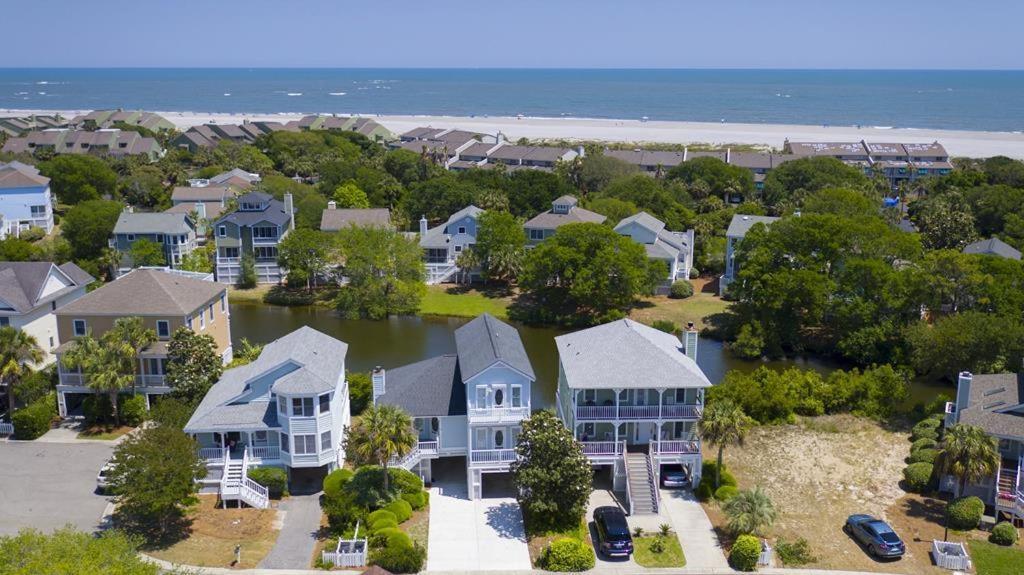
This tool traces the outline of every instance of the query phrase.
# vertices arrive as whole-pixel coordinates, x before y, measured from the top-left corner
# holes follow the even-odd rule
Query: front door
[[[485,428],[479,428],[475,430],[475,434],[474,449],[489,449],[488,436],[488,430]]]

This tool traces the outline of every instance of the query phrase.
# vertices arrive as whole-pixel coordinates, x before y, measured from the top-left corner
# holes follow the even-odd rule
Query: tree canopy
[[[117,174],[101,159],[89,155],[63,154],[40,164],[40,173],[51,179],[50,186],[58,201],[65,204],[74,205],[86,201],[113,197],[117,185]]]
[[[508,212],[488,211],[480,215],[478,222],[477,240],[472,250],[480,263],[486,278],[504,281],[510,281],[517,277],[522,268],[522,264],[525,253],[526,240],[521,221]]]
[[[90,200],[79,203],[69,210],[61,222],[61,233],[69,241],[74,258],[86,260],[98,258],[107,245],[119,215],[122,210],[122,205],[114,201],[102,200]]]
[[[343,274],[349,281],[339,292],[334,306],[346,317],[380,319],[393,315],[414,314],[419,308],[420,302],[425,292],[424,280],[425,270],[422,258],[422,252],[416,240],[404,237],[401,233],[382,227],[352,227],[338,231],[340,251],[343,264]]]
[[[168,348],[166,375],[167,385],[172,388],[172,396],[191,406],[197,406],[208,391],[219,379],[223,371],[223,363],[217,351],[217,344],[213,337],[207,334],[198,334],[185,327],[179,327],[172,335]]]

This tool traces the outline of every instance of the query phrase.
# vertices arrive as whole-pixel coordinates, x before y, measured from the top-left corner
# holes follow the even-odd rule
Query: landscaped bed
[[[633,558],[636,563],[644,567],[666,568],[671,567],[683,567],[686,563],[684,555],[678,539],[673,533],[666,536],[648,535],[633,539],[634,545],[634,551]],[[659,544],[661,547],[659,552]]]
[[[592,549],[593,547],[590,534],[585,518],[577,529],[573,529],[564,531],[555,531],[535,533],[531,532],[529,524],[525,525],[528,542],[528,546],[531,562],[534,566],[538,566],[538,560],[543,552],[553,541],[564,538],[574,539],[582,542]]]
[[[216,507],[217,496],[199,496],[200,504],[191,512],[192,524],[187,538],[163,549],[150,549],[145,552],[152,556],[172,563],[208,567],[254,568],[269,553],[277,538],[279,527],[276,523],[277,513],[275,509],[230,508],[222,509]],[[241,562],[235,566],[235,547],[241,545]]]
[[[79,432],[77,436],[80,439],[103,440],[114,440],[130,432],[135,428],[128,426],[120,426],[120,427],[96,425],[85,429]]]

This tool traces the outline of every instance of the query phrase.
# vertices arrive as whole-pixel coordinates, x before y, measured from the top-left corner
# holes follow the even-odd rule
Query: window
[[[36,218],[41,218],[46,216],[47,210],[45,205],[35,205],[30,207],[31,213],[31,217]]]
[[[330,413],[330,393],[327,394],[323,394],[319,396],[319,413]]]
[[[292,398],[292,405],[293,408],[292,413],[293,416],[310,417],[314,416],[313,407],[313,398],[307,398]]]
[[[297,455],[312,454],[318,454],[317,447],[316,435],[297,435],[294,437],[295,445],[295,449],[294,453]]]
[[[462,226],[459,226],[458,229],[458,234],[465,234],[466,232],[466,227]]]
[[[218,236],[223,238],[228,236],[227,235],[227,231],[226,226],[222,225],[218,227]]]
[[[148,374],[153,375],[165,375],[165,360],[158,358],[150,358],[147,360],[148,364]]]
[[[193,318],[191,317],[187,317],[186,320],[187,327],[191,330],[193,329]]]
[[[53,336],[49,336],[49,346],[52,350],[55,346],[55,341]]]
[[[496,449],[501,449],[504,445],[504,436],[502,430],[496,430],[494,436],[494,445]]]
[[[262,226],[257,226],[252,228],[252,235],[254,239],[273,239],[277,237],[277,231],[276,227]]]
[[[223,257],[228,258],[239,258],[239,248],[235,247],[229,247],[227,248],[222,248],[223,252]]]
[[[454,252],[457,253],[461,253],[463,249],[463,246],[461,245],[455,245],[454,248]]]
[[[131,242],[135,240],[135,234],[127,234],[127,241]]]
[[[494,394],[494,405],[499,407],[503,405],[504,395],[504,390],[500,387],[495,389]]]
[[[512,386],[511,391],[511,401],[512,407],[522,407],[522,386]]]
[[[260,260],[267,260],[276,259],[278,254],[277,248],[273,246],[257,246],[254,250],[254,254],[256,258]]]
[[[289,453],[289,437],[286,433],[281,433],[280,436],[281,447],[280,448],[282,452]]]
[[[278,404],[278,409],[279,413],[283,415],[287,415],[287,411],[286,402],[285,398],[280,396],[277,398]]]
[[[593,438],[595,434],[595,423],[585,423],[583,426],[583,433],[584,437],[589,438]]]
[[[254,431],[254,443],[260,444],[266,446],[268,438],[267,431]]]
[[[322,432],[320,437],[321,441],[321,451],[327,451],[332,449],[331,438],[331,430],[326,431]]]
[[[200,322],[200,329],[203,330],[206,328],[205,316],[201,310],[198,315]]]
[[[211,323],[213,322],[214,318],[214,305],[210,304],[208,308],[208,317]]]
[[[87,328],[85,320],[77,319],[73,321],[73,332],[75,336],[82,336],[86,335]]]
[[[476,406],[479,410],[487,407],[487,389],[484,387],[476,387]]]
[[[156,237],[156,242],[158,243],[162,243],[164,242],[164,238],[163,234],[157,234]]]
[[[55,311],[57,306],[56,301],[52,301],[51,304],[51,311]]]
[[[157,320],[157,333],[159,338],[168,338],[170,335],[169,321],[165,320]]]
[[[544,231],[540,229],[529,229],[529,239],[532,240],[539,241],[544,239]]]
[[[227,300],[226,295],[222,295],[220,299],[220,303],[221,311],[222,313],[226,313],[227,304]]]
[[[9,326],[10,324],[10,318],[6,316],[0,316],[0,326]]]

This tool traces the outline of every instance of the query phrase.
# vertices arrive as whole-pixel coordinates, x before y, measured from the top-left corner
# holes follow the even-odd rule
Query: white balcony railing
[[[280,448],[277,446],[250,446],[248,447],[251,460],[252,459],[264,460],[276,460],[280,459]]]
[[[701,418],[703,408],[701,405],[691,404],[675,404],[671,405],[662,405],[661,417],[675,419],[680,418],[684,419],[691,418]]]
[[[469,420],[475,422],[491,422],[495,423],[506,422],[517,422],[530,417],[530,407],[492,407],[490,408],[479,408],[469,409]]]
[[[430,440],[428,441],[418,441],[418,449],[422,455],[434,455],[438,452],[439,446],[439,440]]]
[[[474,449],[470,451],[470,459],[471,463],[510,463],[516,459],[516,454],[515,449]]]
[[[670,441],[653,441],[650,443],[652,452],[657,455],[699,454],[701,450],[700,440],[672,440]]]
[[[645,419],[696,419],[701,417],[703,406],[696,404],[672,404],[670,405],[647,405],[635,406],[629,405],[611,406],[577,406],[576,411],[576,420],[583,420]]]
[[[651,405],[647,406],[619,406],[618,410],[620,419],[657,419],[659,416],[660,410],[658,405]]]
[[[208,463],[224,462],[225,451],[222,447],[208,447],[204,448],[202,447],[197,450],[199,458],[204,460]]]
[[[162,387],[166,385],[166,380],[164,375],[137,374],[135,378],[135,384],[139,387]],[[61,385],[76,386],[86,386],[88,378],[83,374],[71,372],[62,372],[59,373],[59,380]]]
[[[582,444],[584,454],[590,457],[614,457],[622,454],[623,442],[611,441],[585,441],[580,443]]]

